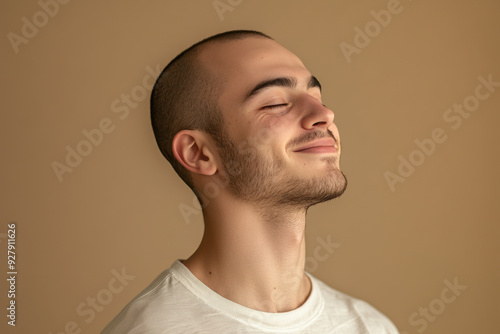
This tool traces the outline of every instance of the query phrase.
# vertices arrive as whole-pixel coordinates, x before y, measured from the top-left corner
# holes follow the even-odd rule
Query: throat
[[[219,215],[219,220],[214,221],[207,217],[204,235],[200,246],[192,256],[182,263],[204,284],[223,297],[246,307],[267,312],[285,312],[296,308],[304,303],[310,291],[311,284],[309,278],[304,274],[305,256],[305,222],[296,219],[284,221],[282,216],[271,221],[264,219],[257,219],[250,217],[244,217],[234,220],[225,220]]]

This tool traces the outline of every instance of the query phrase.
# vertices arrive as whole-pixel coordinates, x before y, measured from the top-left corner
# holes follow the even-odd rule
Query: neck
[[[205,230],[201,245],[190,258],[184,261],[184,265],[201,281],[218,294],[237,303],[250,308],[268,312],[283,312],[295,309],[307,299],[311,288],[309,280],[304,274],[305,256],[305,208],[276,207],[270,208],[259,207],[230,198],[219,198],[204,209]]]

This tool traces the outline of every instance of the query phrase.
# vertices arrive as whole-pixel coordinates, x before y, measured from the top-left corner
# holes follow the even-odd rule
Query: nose
[[[315,98],[308,94],[306,94],[302,97],[303,109],[303,113],[301,121],[302,127],[307,130],[317,129],[318,128],[322,129],[326,129],[332,125],[334,119],[334,115],[333,111],[328,108]]]

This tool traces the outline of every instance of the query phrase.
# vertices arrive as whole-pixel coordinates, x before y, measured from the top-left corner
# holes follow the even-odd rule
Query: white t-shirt
[[[116,334],[209,333],[213,334],[234,333],[305,333],[318,334],[325,333],[348,334],[398,334],[396,327],[389,319],[367,303],[346,295],[331,288],[321,281],[308,274],[312,284],[312,290],[304,304],[294,310],[281,313],[271,313],[254,310],[231,301],[219,295],[201,282],[178,259],[171,267],[163,272],[145,289],[128,304],[106,327],[100,334]]]

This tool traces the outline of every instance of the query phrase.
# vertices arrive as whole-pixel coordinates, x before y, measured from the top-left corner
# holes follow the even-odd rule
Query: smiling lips
[[[323,138],[318,140],[309,143],[299,148],[294,150],[294,152],[307,153],[337,153],[337,146],[335,140],[332,138]]]

